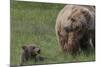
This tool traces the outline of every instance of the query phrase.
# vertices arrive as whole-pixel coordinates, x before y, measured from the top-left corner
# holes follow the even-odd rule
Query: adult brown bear
[[[85,6],[81,5],[80,6],[78,5],[66,5],[60,12],[57,17],[56,22],[55,28],[58,41],[58,42],[61,46],[63,51],[69,53],[73,54],[78,52],[80,49],[85,50],[87,49],[95,46],[95,7],[93,6],[89,6],[83,5]]]

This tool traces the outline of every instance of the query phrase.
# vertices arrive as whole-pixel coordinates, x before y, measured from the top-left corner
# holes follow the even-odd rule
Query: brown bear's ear
[[[88,23],[89,23],[91,16],[88,10],[83,10],[81,11],[85,18],[86,18],[87,22]]]
[[[23,51],[26,47],[27,46],[22,46]]]
[[[95,10],[95,6],[91,6],[94,8]]]

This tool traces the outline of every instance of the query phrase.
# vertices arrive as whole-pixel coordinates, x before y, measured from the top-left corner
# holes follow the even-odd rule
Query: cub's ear
[[[27,46],[22,46],[23,51],[26,47]]]

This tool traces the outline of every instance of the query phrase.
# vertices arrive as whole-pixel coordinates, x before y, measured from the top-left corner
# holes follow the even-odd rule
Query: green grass
[[[31,60],[25,63],[28,64],[41,64],[58,63],[74,62],[85,61],[91,61],[95,60],[95,55],[93,54],[87,56],[83,53],[79,55],[75,58],[74,58],[70,55],[64,55],[61,50],[59,45],[57,45],[57,41],[55,33],[55,23],[57,15],[59,12],[65,5],[59,4],[51,4],[45,3],[47,4],[40,3],[24,2],[15,2],[14,0],[13,4],[11,0],[11,65],[19,65],[20,63],[20,58],[21,46],[27,44],[35,43],[36,44],[40,47],[42,51],[42,55],[48,58],[47,60],[40,62],[35,63],[33,60]]]

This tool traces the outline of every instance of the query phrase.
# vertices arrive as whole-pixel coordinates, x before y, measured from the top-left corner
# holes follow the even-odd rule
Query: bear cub
[[[21,65],[22,65],[27,61],[30,59],[34,59],[36,63],[38,61],[43,61],[44,59],[44,57],[40,56],[41,50],[40,48],[33,44],[32,45],[28,45],[22,46],[21,61]]]

